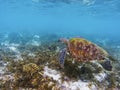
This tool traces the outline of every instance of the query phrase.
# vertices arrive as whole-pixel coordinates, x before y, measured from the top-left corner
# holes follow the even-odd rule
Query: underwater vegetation
[[[6,41],[2,42],[0,43],[2,43],[0,47],[0,68],[2,68],[2,71],[0,71],[0,89],[3,90],[87,90],[85,89],[92,90],[119,90],[120,88],[120,79],[119,74],[120,76],[119,66],[120,62],[111,55],[106,59],[101,61],[102,60],[96,60],[88,62],[81,62],[83,61],[78,62],[74,61],[75,59],[68,54],[70,53],[66,53],[66,57],[62,56],[61,57],[62,61],[64,58],[64,68],[61,68],[61,67],[58,60],[59,60],[59,54],[61,50],[61,49],[66,47],[65,44],[58,41],[59,37],[61,37],[62,36],[52,35],[46,35],[49,37],[38,35],[26,36],[31,38],[25,39],[27,42],[23,44],[21,44],[21,43],[24,38],[23,36],[22,39],[17,39],[21,41],[12,40],[6,44],[5,45]],[[29,39],[30,39],[42,44],[32,44],[35,42],[30,42]],[[10,34],[9,37],[11,37],[12,38]],[[19,35],[16,36],[19,37]]]
[[[24,89],[26,88],[33,89],[33,88],[37,90],[39,89],[40,90],[56,90],[57,87],[55,85],[55,81],[51,78],[47,76],[45,76],[43,75],[44,65],[47,61],[46,60],[50,61],[49,60],[49,54],[48,57],[44,58],[44,56],[47,56],[45,55],[49,53],[45,53],[41,52],[42,53],[39,53],[38,57],[34,57],[34,60],[33,57],[25,54],[21,55],[23,56],[23,60],[18,61],[10,60],[10,58],[7,58],[7,61],[9,61],[9,64],[6,66],[7,68],[6,74],[9,73],[10,73],[11,77],[15,77],[9,80],[9,79],[4,80],[4,82],[1,81],[1,88],[4,90],[10,90],[7,88],[9,88],[16,90],[24,88]],[[6,75],[4,76],[8,77]],[[59,90],[58,88],[57,90]]]

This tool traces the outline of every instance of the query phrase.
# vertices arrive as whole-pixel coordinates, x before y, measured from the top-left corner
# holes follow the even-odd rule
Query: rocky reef
[[[74,62],[74,59],[69,56],[67,56],[66,55],[64,68],[61,68],[58,62],[58,54],[60,50],[61,47],[65,47],[61,43],[56,41],[55,39],[51,39],[52,41],[47,44],[43,41],[40,45],[36,46],[32,44],[24,44],[16,46],[12,44],[10,44],[6,46],[5,45],[1,46],[0,53],[0,61],[1,66],[3,66],[1,70],[3,70],[3,73],[0,72],[0,89],[3,90],[119,90],[120,88],[120,77],[119,79],[120,71],[119,72],[120,67],[119,66],[120,62],[112,57],[111,55],[108,60],[106,60],[101,62],[95,61],[87,62],[83,62],[77,63],[79,62]],[[53,36],[55,35],[48,36],[52,38],[55,37]],[[49,41],[47,37],[45,41]],[[11,47],[13,48],[11,50],[10,46]]]

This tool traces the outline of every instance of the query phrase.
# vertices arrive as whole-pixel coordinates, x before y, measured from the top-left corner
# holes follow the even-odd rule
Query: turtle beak
[[[63,43],[67,43],[68,41],[68,40],[64,38],[60,38],[59,41]]]

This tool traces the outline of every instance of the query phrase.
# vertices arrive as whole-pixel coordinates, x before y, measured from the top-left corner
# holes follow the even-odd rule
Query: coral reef
[[[10,71],[12,74],[13,80],[12,80],[9,78],[5,79],[3,83],[1,83],[1,88],[7,90],[9,90],[6,88],[12,88],[10,89],[14,90],[12,89],[17,90],[20,88],[26,89],[27,88],[37,90],[59,90],[59,88],[57,88],[56,83],[56,81],[55,81],[51,78],[47,76],[44,76],[43,74],[43,70],[44,70],[42,65],[39,66],[34,63],[32,63],[24,64],[26,63],[22,61],[20,62],[12,62],[8,67],[7,65],[8,71]]]
[[[61,47],[65,47],[54,39],[51,39],[52,41],[48,44],[43,43],[42,42],[40,46],[35,46],[31,44],[30,45],[26,44],[17,46],[12,46],[10,43],[10,47],[11,47],[17,48],[14,50],[18,50],[22,59],[19,58],[18,57],[16,61],[16,55],[18,54],[12,52],[16,52],[7,48],[10,48],[7,46],[1,46],[0,53],[0,63],[3,69],[4,73],[0,73],[0,89],[3,90],[67,90],[87,90],[85,89],[92,90],[97,90],[101,89],[110,90],[115,90],[120,89],[120,77],[119,79],[120,71],[119,72],[120,67],[119,66],[120,62],[115,59],[111,56],[109,57],[109,61],[108,59],[104,61],[100,61],[82,62],[76,62],[71,56],[67,55],[65,58],[64,68],[61,68],[58,61],[58,51],[59,53]],[[45,37],[46,41],[49,39]],[[54,34],[53,36],[49,37],[54,38]]]

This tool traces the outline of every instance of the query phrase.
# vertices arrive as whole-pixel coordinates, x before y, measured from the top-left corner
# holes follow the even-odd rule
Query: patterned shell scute
[[[105,59],[105,58],[108,54],[105,50],[93,43],[85,39],[81,38],[73,38],[69,40],[69,45],[68,49],[70,53],[72,56],[72,57],[76,58],[76,60],[80,61],[84,61],[97,60],[101,60]]]

